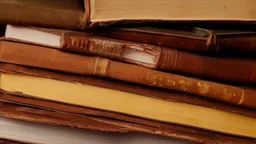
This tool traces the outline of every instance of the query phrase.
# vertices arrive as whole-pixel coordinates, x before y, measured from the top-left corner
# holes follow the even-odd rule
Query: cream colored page
[[[44,78],[28,76],[22,76],[7,74],[1,74],[1,89],[12,92],[15,91],[23,92],[25,94],[41,98],[73,104],[95,108],[123,113],[161,121],[193,126],[205,129],[209,129],[221,132],[246,136],[256,138],[256,119],[254,118],[209,108],[198,106],[182,103],[166,101],[143,96],[114,90],[76,83],[73,83]]]
[[[130,0],[90,0],[91,13],[90,18],[91,22],[98,22],[118,20],[239,20],[256,21],[256,0],[138,0],[134,1]]]

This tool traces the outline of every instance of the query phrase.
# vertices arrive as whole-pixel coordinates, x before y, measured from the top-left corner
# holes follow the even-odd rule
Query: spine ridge
[[[165,70],[172,71],[172,72],[175,71],[176,66],[177,62],[178,55],[178,51],[174,49],[161,48],[161,51],[158,62],[158,68]]]
[[[1,48],[2,52],[1,54],[3,55],[0,61],[10,63],[42,68],[86,75],[93,75],[140,84],[155,87],[177,91],[183,92],[214,99],[238,105],[238,104],[255,109],[256,109],[256,102],[255,95],[256,91],[219,83],[203,80],[198,79],[154,70],[139,66],[131,64],[124,63],[116,61],[112,61],[106,58],[96,57],[83,56],[74,54],[70,54],[54,49],[48,49],[36,46],[6,42],[3,42]],[[167,58],[173,58],[172,67],[170,68],[175,68],[174,66],[176,62],[177,52],[175,51],[170,51],[173,57],[168,56]],[[50,60],[48,59],[54,57],[54,59]]]
[[[61,42],[61,47],[63,50],[81,53],[88,54],[97,55],[110,58],[117,59],[121,59],[122,49],[123,51],[124,44],[110,40],[102,38],[96,38],[91,36],[87,36],[83,35],[83,36],[68,34],[63,33],[62,35]]]
[[[92,62],[92,75],[99,76],[103,76],[101,77],[107,76],[107,72],[109,64],[109,59],[99,57],[95,57]]]

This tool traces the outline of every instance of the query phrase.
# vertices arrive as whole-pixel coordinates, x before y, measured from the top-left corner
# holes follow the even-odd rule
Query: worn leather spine
[[[61,42],[61,46],[62,50],[67,51],[80,53],[87,54],[95,55],[112,58],[113,59],[118,59],[118,60],[122,59],[122,54],[124,47],[125,49],[125,44],[117,41],[114,41],[103,38],[99,38],[88,35],[84,35],[65,33],[66,32],[62,33]]]
[[[119,119],[119,117],[114,117],[102,116],[99,114],[95,114],[98,116],[75,114],[63,111],[58,111],[58,110],[36,107],[32,105],[27,106],[20,104],[6,101],[4,102],[0,102],[1,108],[0,114],[1,116],[9,118],[48,124],[61,125],[81,128],[95,130],[99,130],[109,132],[140,132],[164,136],[173,138],[177,138],[201,143],[216,144],[214,143],[225,144],[233,144],[243,143],[247,144],[255,142],[255,139],[251,139],[220,134],[192,128],[175,125],[156,122],[148,120],[144,120],[139,118],[134,118],[130,116],[125,116],[129,118],[125,120]],[[144,121],[148,123],[146,125],[138,123],[138,121]],[[132,119],[137,119],[137,122],[130,121],[129,117]],[[107,126],[101,126],[105,124]]]
[[[84,30],[86,27],[86,19],[83,1],[79,0],[56,0],[52,1],[38,0],[24,0],[20,1],[14,0],[4,0],[0,2],[0,23],[5,24],[12,24],[23,25],[34,26],[54,28],[70,29],[77,30]]]
[[[61,38],[61,49],[65,51],[78,53],[87,54],[98,56],[100,56],[112,59],[126,62],[140,65],[151,68],[155,68],[155,65],[130,59],[128,59],[124,57],[125,53],[129,53],[129,52],[134,50],[146,53],[149,53],[154,56],[156,63],[159,58],[160,54],[160,49],[161,48],[148,45],[141,45],[141,44],[124,41],[121,41],[94,36],[89,34],[90,33],[84,34],[67,33],[63,32]]]
[[[162,72],[142,67],[135,65],[123,63],[117,61],[113,61],[105,58],[97,57],[93,57],[62,52],[58,50],[54,49],[50,49],[44,48],[37,46],[15,43],[1,41],[0,46],[0,61],[10,63],[55,70],[77,74],[86,75],[91,75],[110,78],[134,83],[155,87],[178,91],[179,91],[213,99],[247,107],[255,109],[256,107],[255,91],[249,89],[245,89],[238,87],[207,81],[169,73]]]
[[[209,38],[210,37],[200,37],[193,35],[189,34],[194,32],[187,31],[189,32],[184,34],[185,30],[174,30],[161,28],[145,27],[139,28],[125,28],[113,29],[109,29],[98,31],[93,31],[93,32],[98,34],[96,35],[117,39],[131,41],[145,44],[149,44],[153,45],[179,49],[188,51],[205,52],[209,51],[209,47],[207,46],[207,42]],[[209,33],[206,34],[209,35]]]
[[[219,53],[227,53],[228,55],[228,52],[238,53],[243,52],[256,52],[256,32],[249,35],[244,34],[236,35],[216,36],[217,38],[215,49],[216,52]]]
[[[0,63],[0,72],[15,74],[22,74],[42,77],[60,80],[65,81],[74,82],[101,87],[118,90],[126,92],[138,94],[142,95],[156,98],[171,101],[175,101],[187,103],[217,109],[230,112],[248,116],[252,117],[256,117],[256,110],[246,108],[218,101],[217,101],[202,97],[198,97],[193,95],[176,92],[168,90],[161,89],[155,88],[149,88],[145,86],[135,84],[125,83],[121,81],[111,80],[110,79],[106,80],[98,77],[84,76],[65,73],[48,70],[29,67],[5,63]],[[63,104],[59,103],[50,103],[46,101],[41,105],[40,100],[10,95],[1,94],[1,99],[9,101],[17,102],[27,104],[36,104],[39,106],[58,109],[62,111],[68,111],[74,113],[82,113],[83,111],[81,108]]]
[[[101,31],[93,31],[98,35],[118,39],[125,40],[147,44],[151,44],[153,45],[166,47],[179,49],[193,52],[214,53],[212,54],[219,53],[224,53],[229,54],[229,53],[252,52],[256,52],[256,32],[250,31],[241,31],[231,30],[223,32],[218,32],[215,30],[205,29],[201,28],[181,29],[156,28],[152,27],[140,27],[138,28],[129,28],[109,29]]]
[[[256,63],[254,60],[234,58],[215,57],[207,56],[200,55],[186,52],[180,51],[173,49],[162,48],[160,57],[159,55],[159,60],[156,67],[163,70],[171,72],[179,73],[198,77],[203,78],[226,82],[247,83],[256,83],[255,69],[256,71]]]
[[[112,39],[103,38],[98,37],[87,34],[81,34],[67,33],[63,32],[61,40],[61,48],[65,51],[81,53],[95,55],[126,62],[140,65],[151,68],[157,69],[161,69],[165,71],[173,72],[193,76],[226,82],[249,83],[255,83],[256,81],[255,68],[256,70],[256,63],[252,60],[243,60],[235,58],[214,57],[195,54],[168,48],[142,44],[125,41],[120,41]],[[144,62],[140,62],[135,60],[129,60],[124,58],[123,55],[127,50],[132,50],[134,46],[140,49],[136,50],[144,53],[148,52],[155,57],[155,64],[149,64]],[[212,49],[212,46],[218,45],[225,42],[219,41],[224,39],[220,39],[218,42],[214,36],[210,36],[209,40],[206,45],[207,45],[208,49]],[[227,43],[225,45],[231,45],[233,44]],[[219,49],[214,49],[217,51]]]

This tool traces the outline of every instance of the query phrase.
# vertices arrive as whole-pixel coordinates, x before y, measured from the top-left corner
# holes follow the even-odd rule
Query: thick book
[[[251,138],[256,138],[256,118],[246,116],[224,111],[184,103],[167,101],[148,97],[141,95],[118,91],[116,90],[104,88],[78,83],[63,81],[47,78],[16,74],[1,73],[1,88],[5,93],[21,95],[25,97],[34,97],[39,99],[43,99],[60,102],[72,105],[76,105],[86,107],[119,113],[161,122],[166,123],[182,125],[201,129],[223,133],[231,135],[240,136]],[[202,117],[198,117],[199,114]]]
[[[120,80],[154,87],[161,88],[183,92],[193,94],[199,96],[206,97],[222,101],[255,109],[256,107],[255,91],[250,89],[213,82],[190,77],[183,76],[159,71],[146,68],[131,64],[129,64],[111,60],[106,58],[68,53],[55,49],[51,49],[43,47],[32,45],[4,41],[0,41],[0,61],[3,62],[48,69],[82,75],[90,75]]]
[[[37,109],[24,106],[6,104],[5,103],[3,107],[13,109],[6,113],[14,115],[24,116],[16,119],[19,119],[17,120],[5,118],[0,117],[0,125],[1,129],[0,133],[0,137],[5,139],[0,140],[1,144],[40,144],[58,144],[56,143],[67,144],[119,144],[120,142],[128,144],[146,143],[151,144],[196,144],[196,142],[186,141],[187,140],[172,139],[161,136],[157,136],[149,134],[146,134],[135,132],[126,133],[122,132],[108,132],[94,131],[82,129],[77,127],[73,128],[69,125],[59,125],[52,123],[40,122],[44,119],[50,119],[43,115],[51,112],[50,111]],[[242,139],[240,142],[249,142],[253,140]],[[51,114],[58,114],[63,115],[63,113],[56,112]],[[70,113],[71,118],[77,118]],[[29,121],[25,118],[31,119],[33,120]],[[15,108],[20,110],[14,110]],[[60,119],[57,120],[61,121]]]
[[[97,113],[97,110],[80,108],[81,112],[86,112],[93,113],[90,111],[96,111],[95,115],[85,114],[76,114],[58,110],[40,107],[33,105],[27,106],[22,104],[5,101],[6,102],[0,102],[1,108],[0,115],[8,118],[20,120],[30,121],[30,125],[35,125],[32,123],[37,123],[48,124],[47,127],[50,127],[50,125],[58,125],[54,131],[57,131],[63,126],[66,126],[76,128],[103,131],[108,132],[107,136],[108,135],[120,135],[116,133],[128,133],[125,135],[129,135],[130,139],[133,139],[133,133],[137,135],[142,135],[138,133],[145,133],[152,138],[153,141],[160,142],[157,137],[149,134],[159,135],[171,138],[187,140],[190,142],[202,143],[213,144],[217,143],[222,144],[230,143],[235,144],[243,143],[244,144],[251,143],[255,142],[255,139],[245,138],[233,136],[212,132],[175,125],[168,124],[151,121],[124,115],[120,114],[117,117],[116,114],[112,112],[104,112],[115,115],[113,116],[102,116],[101,113]],[[23,140],[19,137],[9,137],[14,134],[11,131],[7,137],[5,133],[0,134],[1,137],[5,136],[5,138]],[[160,137],[158,137],[170,142],[171,142],[171,139]],[[34,135],[30,140],[34,139],[39,137],[39,135]],[[97,121],[91,124],[90,120]],[[126,117],[125,120],[119,118],[121,117]],[[41,100],[41,102],[43,105],[45,101]],[[142,122],[144,123],[138,123],[138,121]],[[14,125],[12,129],[15,129]],[[64,130],[68,132],[68,129]],[[87,133],[84,131],[85,135]],[[58,131],[62,133],[64,132]]]
[[[101,0],[56,0],[52,1],[38,0],[0,0],[0,23],[7,23],[25,25],[59,28],[82,30],[95,25],[102,25],[111,24],[116,22],[123,23],[149,22],[164,21],[211,21],[244,22],[256,22],[255,6],[256,2],[253,0],[224,0],[220,1],[204,0],[189,1],[171,0],[152,1],[150,0],[137,0],[136,4],[132,1],[126,1],[113,0],[109,1]],[[236,12],[238,8],[240,12]]]
[[[133,27],[129,28],[118,28],[106,29],[98,31],[93,31],[98,35],[118,39],[131,41],[154,45],[179,49],[187,51],[196,52],[206,53],[211,54],[228,54],[233,53],[235,54],[243,52],[243,53],[256,52],[256,32],[247,30],[239,30],[232,28],[219,29],[215,28],[210,29],[210,28],[205,29],[205,28],[194,27],[188,28],[182,28],[160,27]]]
[[[207,56],[190,53],[174,49],[150,45],[128,41],[122,41],[98,36],[98,34],[86,33],[80,33],[71,31],[47,29],[27,27],[7,25],[5,29],[3,26],[2,34],[0,38],[5,40],[21,42],[32,44],[40,45],[48,47],[60,49],[67,52],[71,52],[85,54],[100,56],[112,59],[143,66],[150,68],[181,74],[225,82],[248,83],[256,83],[256,75],[253,73],[256,67],[254,59],[234,57],[232,58]],[[242,37],[233,38],[229,41],[227,37],[220,39],[220,41],[226,40],[226,42],[220,42],[220,43],[233,45],[243,49],[247,48],[252,49],[256,48],[255,46],[256,42],[256,32],[248,32],[247,35],[243,32],[237,32],[238,36]],[[180,40],[181,46],[184,44],[193,48],[197,45],[203,47],[203,42],[205,46],[211,43],[214,38],[192,39],[188,38],[189,42]],[[136,36],[131,35],[130,37],[136,39]],[[196,45],[190,45],[191,42]],[[159,36],[155,36],[157,40]],[[238,41],[241,45],[237,44]],[[203,33],[203,31],[197,33]]]
[[[61,135],[67,135],[68,139],[67,143],[71,141],[78,143],[84,142],[85,141],[80,139],[83,138],[88,139],[87,134],[89,134],[92,138],[104,135],[109,139],[110,137],[112,143],[116,143],[113,139],[121,137],[125,140],[128,139],[132,142],[140,143],[147,139],[147,141],[158,143],[164,142],[165,143],[176,141],[179,142],[183,142],[177,139],[184,139],[183,143],[199,143],[216,144],[214,143],[225,144],[229,143],[236,144],[249,144],[255,142],[255,139],[244,138],[215,133],[197,129],[193,129],[188,127],[184,127],[177,125],[172,125],[154,122],[150,123],[156,123],[156,126],[142,125],[136,123],[120,121],[115,118],[114,122],[112,118],[99,118],[86,115],[76,115],[69,113],[59,111],[55,111],[47,109],[16,104],[12,104],[8,102],[1,102],[1,104],[4,108],[0,115],[11,116],[11,119],[30,121],[30,123],[24,122],[22,127],[16,127],[16,125],[12,125],[10,131],[8,131],[1,133],[2,137],[24,141],[28,142],[28,140],[23,138],[20,133],[14,133],[16,132],[21,129],[34,127],[34,125],[39,125],[35,123],[41,123],[45,126],[40,128],[42,132],[47,130],[47,128],[54,126],[54,129],[50,129],[49,134],[44,133],[38,134],[33,132],[28,133],[32,135],[32,136],[29,140],[40,140],[42,135],[46,141],[43,142],[48,144],[50,140],[58,141],[64,143],[63,138],[59,140],[59,135],[54,134],[50,132],[55,132]],[[86,116],[95,120],[99,120],[103,124],[110,125],[105,123],[107,123],[112,121],[111,125],[115,125],[122,129],[126,129],[126,131],[120,131],[112,132],[114,131],[96,132],[87,130],[82,129],[91,129],[87,127],[95,126],[101,129],[107,129],[108,127],[103,127],[92,124],[93,125],[89,125],[85,124],[89,121],[82,121],[77,120],[76,123],[69,122],[69,121],[74,121],[74,119],[84,119]],[[75,135],[72,133],[78,129],[76,128],[80,128],[80,133],[75,133],[78,135]],[[1,121],[1,124],[6,127],[6,120],[5,122]],[[140,136],[144,136],[146,138],[141,140]],[[7,119],[13,123],[15,120]],[[166,137],[153,136],[155,135],[160,135]],[[103,140],[104,144],[109,141]],[[62,119],[67,116],[67,119],[63,120]],[[93,136],[89,133],[97,134]],[[102,141],[102,139],[96,139],[96,140]],[[55,135],[55,138],[50,137]],[[74,127],[72,129],[67,127]],[[7,125],[11,125],[9,122]],[[66,128],[62,127],[66,125]],[[39,129],[36,131],[40,131]]]
[[[176,92],[168,90],[153,88],[149,88],[145,86],[135,84],[127,83],[120,81],[113,80],[100,78],[98,77],[84,76],[65,73],[47,70],[34,68],[30,67],[11,64],[4,63],[0,63],[0,72],[10,73],[17,74],[24,74],[32,76],[36,76],[72,82],[85,84],[100,87],[117,90],[125,92],[137,94],[141,95],[155,98],[169,101],[173,101],[185,103],[212,108],[220,110],[248,116],[252,117],[256,117],[256,110],[246,108],[218,101],[212,100],[207,98],[199,97],[193,95]],[[67,111],[73,113],[82,113],[83,110],[79,108],[61,104],[59,103],[49,103],[45,101],[41,105],[40,101],[32,98],[29,99],[24,97],[9,95],[2,94],[0,98],[4,100],[9,101],[21,103],[29,105],[36,104],[39,106],[44,107],[55,109],[62,111]]]

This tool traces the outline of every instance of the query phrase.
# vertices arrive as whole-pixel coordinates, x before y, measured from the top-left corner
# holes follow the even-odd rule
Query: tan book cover
[[[195,78],[178,75],[154,70],[130,64],[120,62],[100,57],[88,56],[68,53],[64,52],[54,49],[50,49],[43,47],[32,45],[2,41],[0,43],[0,61],[3,62],[48,69],[71,73],[75,74],[86,75],[90,75],[103,77],[135,83],[154,87],[161,88],[183,92],[213,99],[247,107],[251,108],[255,108],[255,91],[250,89],[233,86],[199,79]]]
[[[125,1],[113,0],[109,1],[101,0],[56,0],[52,1],[38,0],[2,0],[0,3],[0,11],[3,15],[0,15],[0,23],[8,23],[12,24],[36,26],[57,28],[70,29],[83,30],[89,27],[93,27],[95,25],[106,25],[116,23],[135,23],[163,21],[171,22],[176,21],[213,21],[244,22],[250,22],[254,23],[256,19],[255,10],[255,0],[219,0],[215,1],[209,0],[184,1],[176,0],[163,0],[159,1],[143,0],[137,0],[135,5],[133,1]],[[238,8],[240,12],[236,12]]]
[[[252,109],[247,108],[218,101],[212,100],[207,98],[199,97],[192,95],[173,91],[155,88],[150,88],[150,90],[147,86],[137,85],[138,84],[125,83],[121,81],[100,78],[98,77],[84,76],[65,73],[48,70],[35,68],[24,66],[17,65],[4,63],[0,63],[0,72],[20,74],[24,74],[32,76],[36,76],[54,79],[66,81],[76,82],[100,87],[118,90],[120,91],[132,93],[169,101],[174,101],[192,104],[221,110],[231,112],[248,116],[252,117],[256,117],[256,112]],[[23,97],[17,97],[10,95],[1,95],[1,98],[8,101],[18,102],[26,104],[37,104],[43,107],[36,99],[32,99],[28,100]],[[74,113],[78,113],[82,111],[78,108],[75,108],[71,106],[65,105],[55,105],[51,103],[48,104],[45,100],[44,105],[50,108],[61,108],[58,110],[65,110]]]
[[[121,31],[113,31],[109,30],[110,35],[101,31],[97,33],[85,33],[72,31],[51,29],[7,25],[5,29],[3,25],[2,35],[1,39],[5,40],[18,42],[42,46],[59,49],[67,52],[78,53],[89,55],[100,56],[119,61],[125,62],[163,71],[196,77],[226,83],[256,83],[256,76],[254,75],[255,63],[255,58],[229,57],[216,57],[209,55],[205,55],[186,52],[176,49],[176,46],[196,48],[201,47],[203,48],[208,47],[209,48],[214,47],[220,50],[222,46],[225,50],[230,49],[235,49],[239,48],[245,50],[245,48],[252,52],[255,47],[256,41],[256,32],[244,31],[224,31],[217,33],[204,29],[194,28],[193,32],[174,30],[164,31],[161,29],[141,29],[121,29]],[[108,37],[113,37],[121,39],[132,38],[138,40],[142,37],[145,37],[145,41],[150,42],[159,39],[163,39],[172,44],[177,45],[173,48],[162,47],[129,41],[106,38]],[[161,35],[168,36],[168,38],[161,38]],[[107,37],[101,37],[102,35],[107,36]],[[149,36],[151,39],[147,40]]]

